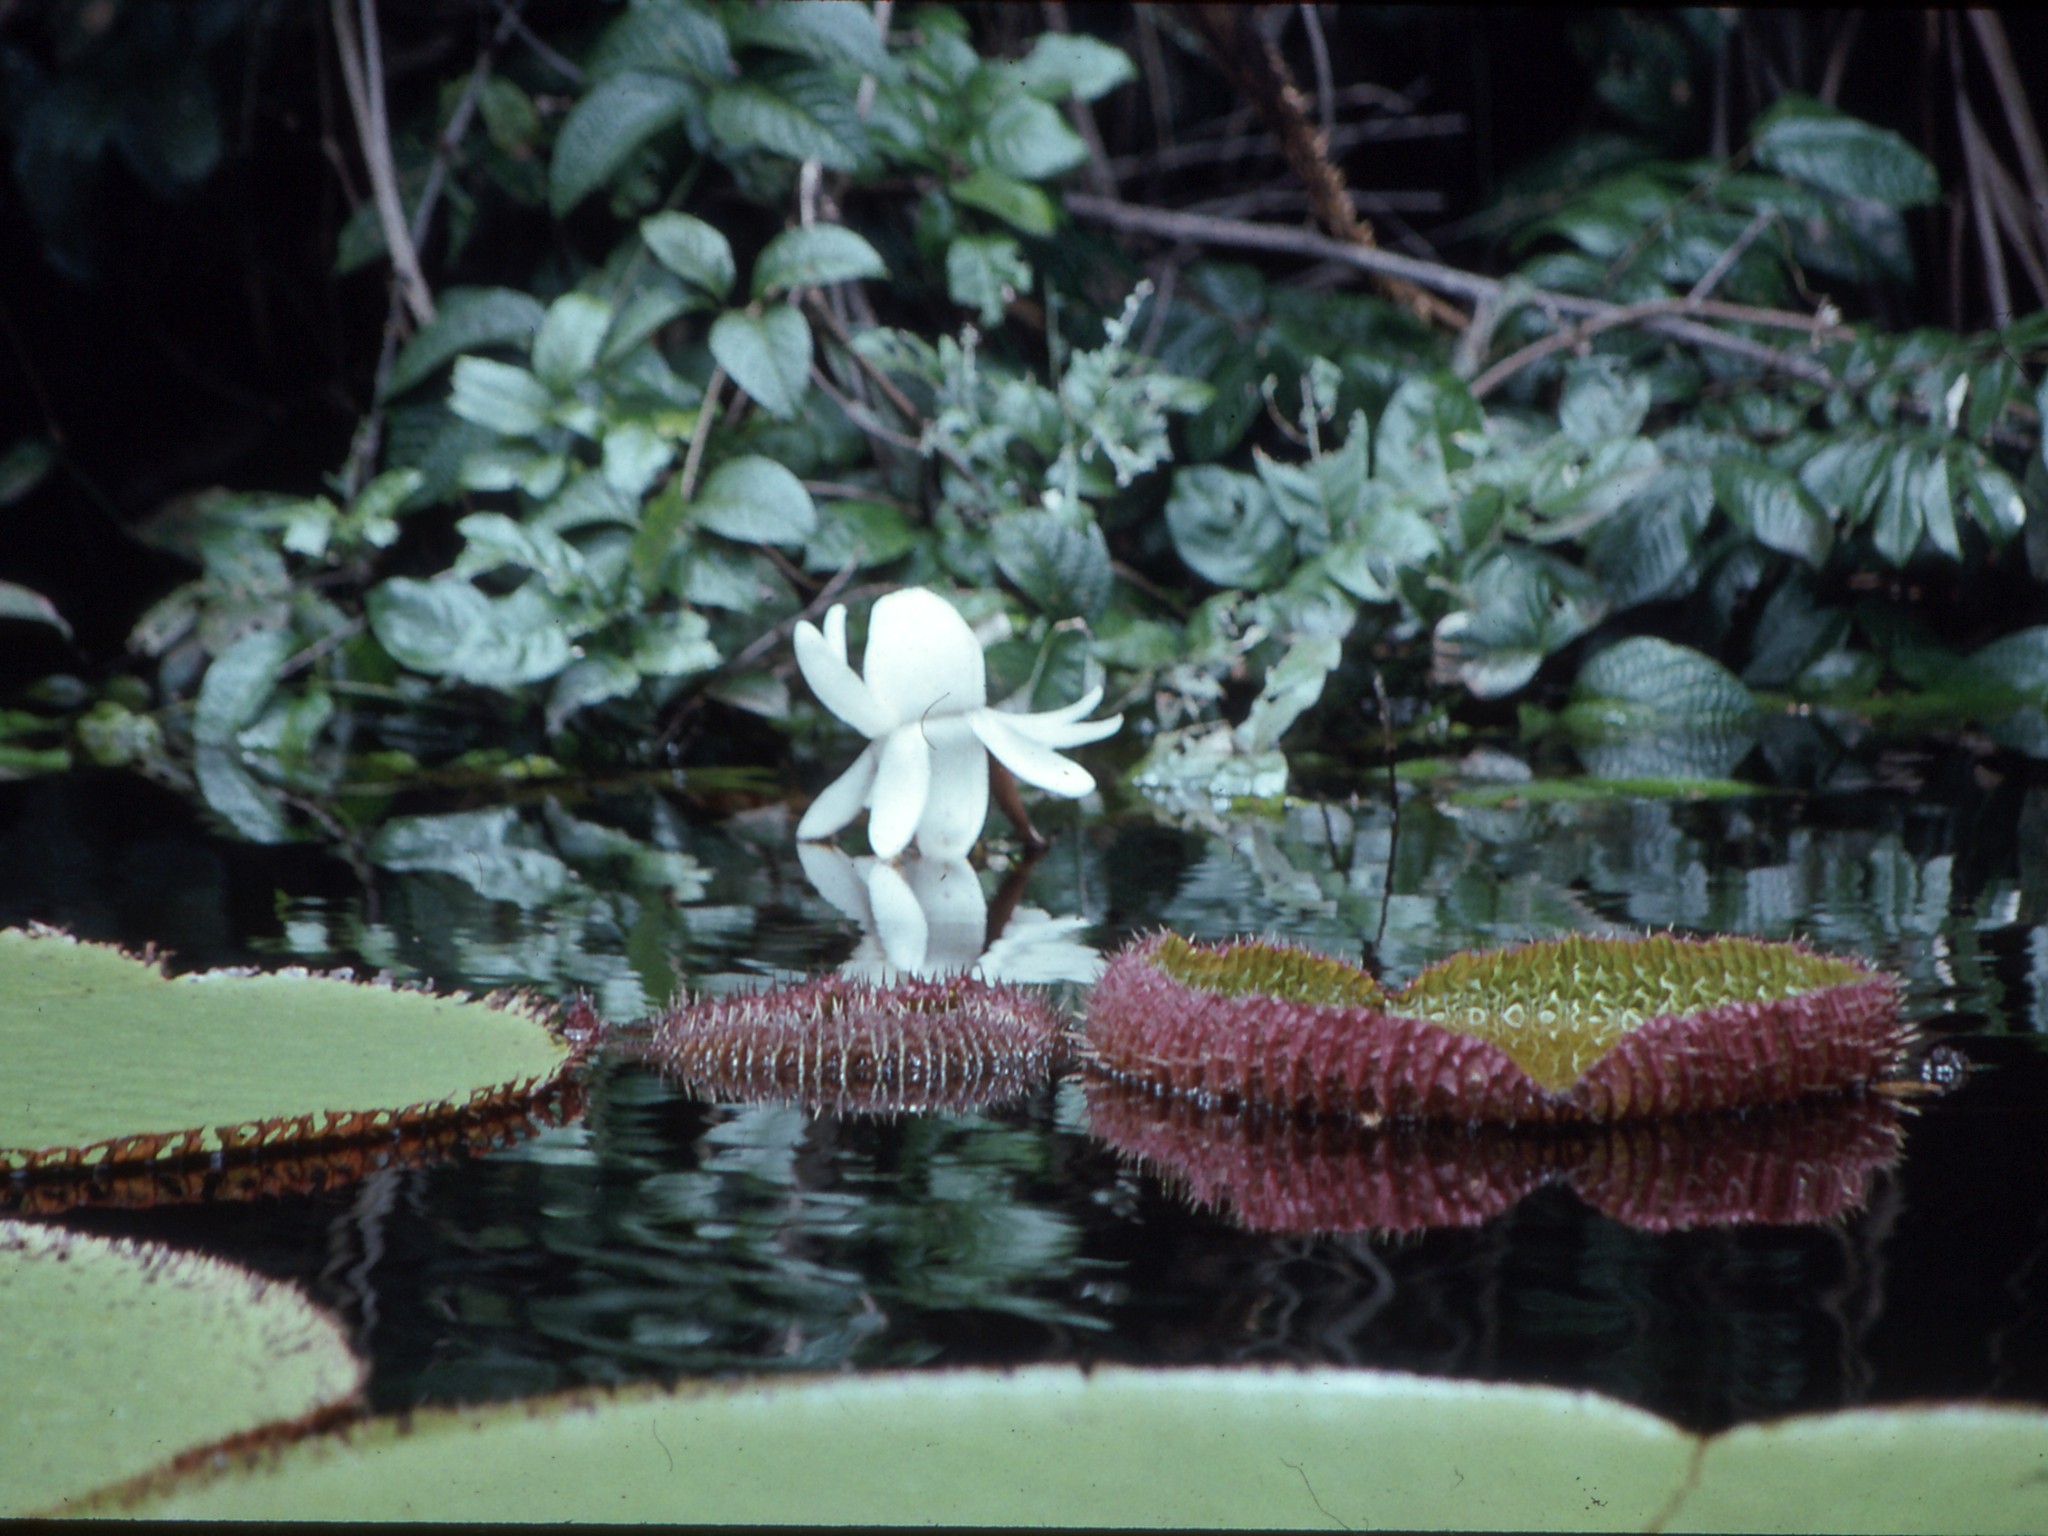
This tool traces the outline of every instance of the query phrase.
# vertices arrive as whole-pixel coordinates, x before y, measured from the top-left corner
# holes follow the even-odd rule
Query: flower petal
[[[922,588],[905,588],[879,598],[871,609],[864,666],[867,689],[895,723],[909,722],[934,713],[960,713],[986,705],[986,680],[981,648],[971,629],[953,606],[937,594]]]
[[[846,771],[815,798],[798,823],[796,834],[800,842],[829,837],[849,824],[867,804],[877,775],[878,749],[872,744],[865,748]]]
[[[800,669],[815,695],[826,708],[871,739],[885,735],[897,722],[845,660],[844,613],[837,612],[837,647],[831,635],[806,622],[797,624],[792,643]],[[834,627],[834,614],[827,614],[827,627]]]
[[[923,963],[927,976],[967,972],[981,956],[987,937],[987,902],[979,880],[965,858],[941,858],[925,855],[904,858],[898,865],[924,916],[930,934]]]
[[[834,604],[828,610],[824,618],[823,633],[826,641],[840,661],[849,663],[846,635],[847,612],[845,604]]]
[[[963,860],[981,834],[989,805],[988,753],[969,726],[967,716],[934,716],[921,731],[930,748],[931,779],[917,833],[918,848],[928,859]]]
[[[888,963],[899,970],[919,975],[925,970],[930,928],[924,911],[912,887],[893,864],[876,859],[867,875],[875,936]]]
[[[1032,718],[1008,716],[991,709],[980,709],[968,717],[971,728],[992,754],[1022,780],[1069,799],[1083,796],[1095,789],[1095,781],[1085,768],[1061,755],[1012,724],[1015,720]]]
[[[892,859],[907,847],[926,811],[927,794],[931,784],[933,752],[914,721],[891,732],[878,743],[879,752],[870,804],[869,842],[877,858]]]
[[[855,862],[839,848],[814,841],[803,841],[798,844],[797,853],[806,878],[825,900],[865,929],[873,926],[867,887]]]
[[[1002,721],[1019,734],[1048,747],[1063,748],[1095,741],[1113,734],[1119,729],[1123,718],[1121,714],[1096,720],[1061,719],[1059,711],[1025,714],[992,710]]]

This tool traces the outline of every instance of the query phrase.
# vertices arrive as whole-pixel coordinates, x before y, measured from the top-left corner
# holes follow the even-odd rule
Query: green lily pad
[[[468,1000],[295,971],[266,974],[222,970],[167,978],[153,960],[41,929],[0,931],[0,1061],[6,1062],[5,1091],[0,1093],[0,1170],[38,1174],[112,1167],[173,1166],[401,1138],[496,1117],[546,1098],[557,1089],[577,1053],[534,1004],[514,997]]]
[[[1201,945],[1164,933],[1135,942],[1113,959],[1089,1001],[1088,1060],[1107,1075],[1212,1102],[1381,1119],[1582,1122],[1700,1113],[1863,1090],[1896,1073],[1913,1035],[1898,1017],[1898,981],[1858,963],[1789,944],[1730,937],[1695,941],[1667,935],[1599,939],[1577,935],[1496,952],[1459,954],[1428,968],[1395,994],[1349,963],[1274,942]]]
[[[268,1426],[278,1432],[355,1400],[367,1375],[338,1326],[291,1288],[210,1258],[23,1223],[0,1221],[0,1380],[7,1383],[0,1423],[0,1517],[71,1513],[71,1500],[105,1484],[135,1476],[188,1450]]]
[[[1702,1438],[1645,1412],[1594,1394],[1539,1386],[1452,1381],[1365,1370],[1055,1368],[907,1373],[573,1393],[473,1410],[429,1410],[322,1433],[228,1448],[103,1493],[95,1512],[210,1519],[475,1520],[1212,1528],[2026,1532],[2048,1528],[2048,1413],[1961,1405],[1806,1415]]]

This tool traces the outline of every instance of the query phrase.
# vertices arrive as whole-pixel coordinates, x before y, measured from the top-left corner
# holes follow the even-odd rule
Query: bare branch
[[[346,88],[372,187],[373,200],[395,274],[409,311],[419,324],[434,318],[433,299],[419,264],[417,250],[405,218],[392,151],[384,97],[384,75],[374,0],[359,0],[360,35],[348,0],[332,0],[331,9]]]

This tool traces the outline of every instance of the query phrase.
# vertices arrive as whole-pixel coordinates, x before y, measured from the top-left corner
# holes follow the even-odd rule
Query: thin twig
[[[826,304],[822,303],[814,290],[805,295],[805,307],[821,324],[861,371],[871,380],[908,424],[915,426],[922,425],[922,415],[914,404],[888,374],[858,349],[845,326]]]
[[[2027,94],[2004,29],[1996,11],[1973,9],[1966,13],[1990,70],[2017,149],[2028,190],[2038,217],[2048,221],[2048,158],[2027,101]]]
[[[1065,104],[1069,121],[1088,150],[1087,173],[1093,191],[1098,195],[1112,198],[1118,196],[1118,186],[1092,106],[1086,99],[1076,96]],[[1041,12],[1050,31],[1060,35],[1068,35],[1071,29],[1064,0],[1042,0]]]
[[[718,396],[726,381],[726,375],[722,365],[714,364],[677,483],[680,500],[686,505],[693,497],[699,468],[712,425],[718,414]]]
[[[1818,93],[1818,99],[1831,106],[1836,104],[1845,74],[1849,52],[1859,32],[1863,17],[1861,10],[1852,10],[1847,13],[1832,45]]]
[[[2001,327],[2009,323],[2012,313],[2011,294],[1999,239],[1988,168],[1984,163],[1990,156],[1973,111],[1958,86],[1955,106],[1969,187],[1967,196],[1984,267],[1987,296],[1995,324]]]
[[[419,324],[432,319],[436,311],[405,218],[392,152],[384,96],[383,66],[374,0],[359,0],[360,34],[348,0],[332,0],[331,9],[347,93],[372,187],[372,197],[392,265],[409,311]]]
[[[1304,0],[1298,7],[1308,40],[1316,79],[1319,122],[1325,143],[1331,143],[1335,134],[1335,95],[1331,61],[1317,6],[1312,0]]]
[[[1740,258],[1743,253],[1770,224],[1775,216],[1770,209],[1759,209],[1745,228],[1715,260],[1686,296],[1688,304],[1697,304],[1707,299]]]

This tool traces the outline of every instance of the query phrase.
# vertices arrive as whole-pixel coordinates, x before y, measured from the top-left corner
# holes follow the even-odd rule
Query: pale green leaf
[[[534,339],[531,358],[534,373],[552,391],[561,392],[591,371],[612,320],[612,306],[594,295],[572,292],[557,299],[548,309]]]
[[[863,237],[841,225],[820,224],[787,229],[770,240],[757,259],[752,273],[752,294],[757,299],[795,288],[828,286],[836,283],[888,276],[887,269],[879,254]]]
[[[507,288],[456,288],[438,294],[436,314],[407,341],[394,360],[385,395],[397,396],[421,382],[458,355],[497,345],[515,346],[524,353],[543,318],[544,309],[531,295]]]
[[[793,417],[808,387],[813,340],[806,320],[788,305],[776,305],[759,314],[733,310],[719,316],[710,330],[709,346],[713,356],[735,383],[772,415],[785,419]]]
[[[664,212],[643,220],[639,228],[644,242],[662,264],[681,278],[707,292],[713,299],[724,300],[737,276],[731,245],[720,231],[704,221],[679,212]]]
[[[749,455],[726,461],[707,475],[689,509],[689,519],[708,530],[744,542],[799,546],[817,530],[817,510],[809,493],[795,475],[784,466],[764,457]]]
[[[532,437],[546,427],[553,404],[552,394],[536,376],[522,368],[483,357],[465,356],[456,360],[449,406],[460,417],[508,437]]]

